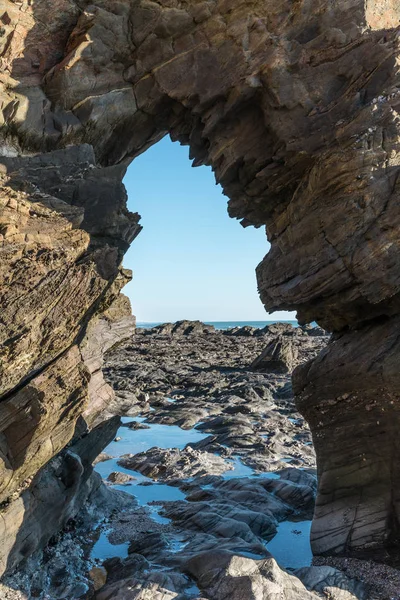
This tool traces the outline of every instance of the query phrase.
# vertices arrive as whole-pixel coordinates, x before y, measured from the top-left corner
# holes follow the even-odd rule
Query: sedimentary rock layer
[[[369,325],[358,331],[336,336],[314,361],[296,369],[294,382],[298,397],[298,406],[307,419],[313,431],[313,438],[318,458],[319,492],[312,530],[312,541],[315,552],[321,554],[329,552],[342,553],[350,551],[361,553],[398,542],[400,474],[396,457],[399,451],[398,433],[399,425],[399,318],[395,317],[379,324]]]
[[[101,414],[114,398],[113,389],[104,381],[101,368],[103,352],[134,331],[135,322],[128,299],[118,294],[131,275],[120,267],[123,251],[139,229],[137,216],[128,214],[125,207],[126,195],[119,180],[109,175],[110,168],[96,171],[92,148],[81,145],[39,156],[3,157],[2,188],[0,194],[1,315],[0,320],[1,357],[0,372],[0,500],[3,504],[2,521],[3,525],[0,570],[10,568],[43,544],[75,514],[93,487],[83,466],[78,464],[75,484],[63,486],[53,468],[44,466],[53,459],[63,464],[72,458],[62,452],[68,443],[77,441],[102,420]],[[92,451],[90,444],[76,462],[85,462]],[[99,452],[108,441],[107,434],[96,447]],[[93,214],[84,204],[93,201]],[[49,494],[52,516],[46,503]]]
[[[194,165],[210,164],[229,199],[229,213],[245,225],[265,226],[272,248],[257,269],[260,294],[267,309],[297,309],[300,322],[316,321],[332,332],[356,328],[346,339],[355,352],[371,327],[379,338],[380,318],[390,318],[396,328],[400,297],[398,94],[398,14],[395,0],[298,1],[248,0],[167,1],[133,0],[39,0],[35,2],[2,0],[0,8],[0,104],[2,188],[1,232],[1,355],[2,425],[0,441],[4,475],[2,499],[15,492],[73,437],[75,422],[84,411],[87,422],[97,422],[108,393],[101,380],[99,348],[95,345],[91,358],[85,342],[100,315],[114,302],[127,276],[120,268],[123,253],[139,231],[138,216],[128,214],[122,180],[127,163],[169,131],[173,139],[189,145]],[[341,395],[353,392],[351,369],[358,373],[354,360],[341,377],[341,361],[326,375],[321,357],[307,373],[312,398],[323,397],[324,384],[319,374],[340,380]],[[335,527],[349,535],[345,551],[353,550],[359,512],[350,523],[331,505]],[[354,401],[354,415],[361,433],[369,430],[369,420]],[[319,431],[313,417],[313,400],[304,401],[303,384],[299,385],[300,405]],[[378,546],[397,526],[396,510],[391,512],[395,520],[386,523],[386,535],[374,538]],[[395,380],[383,381],[381,397],[394,396]],[[396,462],[398,455],[396,444],[387,447],[388,465]],[[347,478],[339,472],[334,488],[343,490]],[[367,461],[373,471],[378,463],[376,457],[368,454]],[[325,449],[317,443],[321,465],[325,465]],[[357,493],[364,495],[365,481],[355,482]],[[395,496],[396,479],[391,473],[391,498]],[[336,548],[336,541],[326,539],[325,549]],[[370,357],[377,356],[380,347],[371,345]],[[338,405],[333,415],[340,420],[343,407]],[[339,443],[331,446],[341,462]],[[361,455],[365,441],[354,443]],[[336,427],[331,435],[341,438]]]

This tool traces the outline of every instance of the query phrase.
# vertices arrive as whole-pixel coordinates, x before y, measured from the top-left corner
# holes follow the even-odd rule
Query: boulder
[[[135,478],[135,477],[125,473],[115,471],[115,472],[110,473],[107,478],[107,481],[114,484],[121,485],[130,484],[128,483],[136,479]]]
[[[250,365],[250,369],[257,371],[285,373],[290,373],[296,365],[298,350],[291,340],[282,336],[278,336],[273,339],[266,347],[263,351]]]
[[[213,600],[224,600],[228,598],[236,600],[318,600],[318,595],[308,591],[298,578],[281,569],[272,557],[261,560],[256,560],[226,552],[215,551],[201,554],[188,561],[186,567],[187,571],[197,582],[200,588]]]

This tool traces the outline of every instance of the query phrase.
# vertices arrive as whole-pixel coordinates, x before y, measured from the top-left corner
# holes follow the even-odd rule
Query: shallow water
[[[160,483],[154,483],[152,479],[145,476],[139,472],[127,469],[117,464],[118,458],[114,458],[96,465],[95,469],[106,481],[110,473],[117,471],[131,475],[136,478],[127,484],[117,485],[112,485],[113,489],[119,490],[132,495],[138,500],[139,505],[144,506],[153,501],[167,501],[184,500],[185,496],[179,488]],[[147,483],[152,485],[141,485]]]
[[[109,531],[106,530],[101,532],[98,541],[94,545],[91,551],[90,555],[93,560],[105,561],[106,559],[114,557],[125,558],[128,556],[128,552],[129,542],[127,542],[122,544],[114,545],[109,542],[108,537]]]
[[[226,459],[228,463],[233,463],[234,467],[233,470],[226,471],[222,474],[222,478],[226,480],[242,477],[249,477],[254,475],[254,470],[242,463],[239,457],[235,457],[232,459]]]
[[[274,472],[264,472],[266,473],[262,473],[255,475],[257,477],[271,479],[280,479],[280,475],[278,473]]]
[[[122,438],[117,442],[111,442],[103,451],[114,458],[98,463],[94,468],[106,481],[111,472],[118,471],[132,476],[136,478],[127,485],[113,485],[113,489],[120,490],[133,495],[142,506],[154,501],[169,500],[184,500],[185,496],[178,488],[160,483],[154,483],[152,479],[136,471],[122,467],[118,463],[119,458],[124,454],[135,454],[146,451],[155,446],[162,448],[177,448],[182,449],[190,442],[196,442],[208,436],[194,430],[184,430],[174,425],[149,424],[149,429],[133,430],[121,425],[116,436]],[[124,416],[121,423],[130,423],[132,419]],[[133,419],[138,422],[145,422],[144,418],[137,418]],[[151,483],[151,485],[139,485],[144,483]]]
[[[284,521],[279,524],[277,533],[273,539],[266,544],[267,549],[274,557],[279,564],[286,568],[298,568],[310,565],[313,558],[310,543],[310,537],[311,521],[302,521],[298,522]]]
[[[185,500],[186,496],[179,488],[156,482],[138,472],[126,469],[116,463],[122,454],[134,454],[145,451],[155,446],[162,448],[177,448],[182,449],[190,442],[196,442],[209,436],[194,429],[184,430],[177,426],[157,424],[149,424],[149,429],[132,430],[124,426],[120,427],[117,434],[121,439],[117,442],[113,442],[103,451],[114,458],[97,464],[94,469],[106,480],[111,472],[117,471],[131,475],[136,478],[127,485],[113,485],[113,488],[133,495],[140,505],[148,508],[154,521],[167,524],[169,520],[159,514],[163,507],[151,503],[159,501]],[[311,564],[312,556],[309,538],[311,521],[292,522],[286,521],[279,524],[277,535],[266,544],[266,548],[276,559],[281,566],[288,568],[297,568]],[[108,532],[103,530],[90,555],[94,559],[103,560],[114,556],[127,557],[128,543],[113,545],[108,540]],[[273,472],[255,474],[252,468],[244,465],[238,455],[226,461],[233,463],[234,469],[224,472],[222,479],[227,480],[235,478],[248,477],[279,479],[280,475]],[[122,423],[127,423],[132,421],[145,422],[145,417],[122,417]],[[172,542],[171,551],[178,552],[183,545],[178,541]],[[285,463],[292,459],[283,459]]]
[[[114,457],[119,457],[125,454],[135,454],[146,451],[155,446],[163,449],[172,448],[183,449],[189,442],[194,443],[203,439],[209,435],[200,432],[194,429],[188,430],[184,430],[177,426],[151,423],[145,423],[146,419],[142,417],[122,417],[120,421],[124,424],[134,421],[146,424],[150,428],[144,429],[133,430],[121,425],[115,437],[122,438],[117,442],[113,441],[105,448],[103,452]]]
[[[152,519],[158,523],[167,524],[171,521],[160,515],[161,507],[150,503],[160,501],[168,501],[185,500],[185,496],[178,488],[159,483],[154,483],[152,479],[136,471],[131,470],[118,465],[118,460],[122,454],[134,454],[145,451],[155,446],[162,448],[176,447],[182,449],[189,441],[194,442],[207,436],[193,430],[187,431],[175,426],[149,424],[149,429],[132,430],[124,426],[120,426],[116,437],[121,438],[118,442],[113,441],[103,451],[114,458],[96,464],[95,469],[105,481],[111,473],[117,471],[133,476],[135,479],[125,484],[112,486],[112,488],[130,494],[135,497],[140,506],[146,506],[151,513]],[[104,560],[115,556],[123,558],[127,556],[128,543],[113,545],[108,541],[108,531],[102,531],[91,552],[91,559]],[[133,421],[144,422],[146,418],[140,417],[121,417],[122,424]]]

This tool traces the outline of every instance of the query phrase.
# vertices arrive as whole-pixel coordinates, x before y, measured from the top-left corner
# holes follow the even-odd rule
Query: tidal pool
[[[289,521],[284,521],[279,524],[277,533],[273,539],[266,544],[267,549],[274,557],[280,566],[293,569],[311,565],[313,556],[311,551],[310,538],[311,521],[301,521],[297,522]]]
[[[126,485],[112,485],[113,488],[133,495],[141,506],[145,506],[150,510],[152,519],[159,523],[169,523],[170,521],[159,514],[162,507],[152,502],[165,501],[185,500],[185,495],[179,488],[156,482],[138,472],[126,469],[116,463],[122,455],[144,452],[153,447],[182,449],[190,442],[198,442],[209,435],[195,429],[184,430],[177,426],[149,423],[147,429],[129,429],[125,424],[134,421],[142,423],[146,421],[144,417],[122,417],[122,425],[117,432],[118,442],[112,441],[103,451],[113,458],[96,464],[95,469],[106,481],[112,471],[117,471],[131,475],[135,478]],[[278,531],[274,538],[265,545],[267,549],[282,567],[294,569],[310,565],[312,560],[310,537],[311,520],[298,522],[284,521],[279,524]],[[129,543],[114,545],[108,541],[108,532],[104,530],[90,553],[93,559],[102,560],[112,557],[126,557]],[[252,468],[245,465],[237,455],[227,461],[233,462],[234,468],[222,474],[222,479],[227,480],[235,478],[280,478],[279,474],[271,472],[255,474]],[[178,540],[173,550],[179,551],[181,544]],[[291,459],[282,460],[289,463]]]

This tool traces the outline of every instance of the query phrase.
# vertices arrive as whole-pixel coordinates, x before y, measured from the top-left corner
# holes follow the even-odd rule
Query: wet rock
[[[397,403],[397,385],[391,358],[382,360],[381,323],[388,318],[394,331],[400,309],[398,149],[398,16],[395,2],[363,1],[290,3],[256,2],[115,2],[95,0],[90,4],[65,0],[35,2],[3,0],[0,48],[2,63],[0,102],[2,192],[1,237],[1,374],[2,502],[19,495],[72,440],[78,420],[84,413],[89,429],[109,404],[111,391],[105,384],[93,353],[80,344],[96,319],[112,304],[128,277],[121,267],[122,255],[139,231],[138,216],[128,213],[122,181],[127,163],[167,133],[189,147],[194,165],[210,164],[229,201],[229,214],[247,226],[265,227],[272,247],[257,268],[258,288],[266,310],[296,310],[301,324],[316,320],[325,328],[339,333],[355,328],[345,341],[357,358],[367,336],[371,351],[367,361],[342,362],[351,366],[340,394],[328,394],[330,402],[351,393],[353,407],[370,406],[369,389],[375,397],[388,399],[384,431],[371,427],[369,411],[358,410],[356,428],[342,428],[343,411],[338,408],[330,422],[340,421],[324,439],[340,448],[343,434],[347,440],[360,439],[353,456],[365,457],[365,470],[354,458],[348,462],[352,472],[372,473],[366,485],[362,480],[338,507],[335,502],[348,487],[345,469],[335,478],[321,448],[321,482],[329,500],[321,501],[328,513],[353,514],[354,532],[345,531],[340,541],[326,540],[325,550],[340,551],[372,541],[382,547],[399,528],[394,507],[398,475],[380,465],[398,465],[397,418],[390,402]],[[176,375],[158,370],[148,374],[154,388],[179,385]],[[319,373],[335,386],[341,375],[339,366],[325,372],[326,360]],[[212,383],[212,394],[230,386],[228,376]],[[381,447],[383,437],[387,439],[382,461],[369,448]],[[210,382],[203,363],[201,377],[203,390]],[[375,380],[371,381],[370,365],[379,365]],[[314,364],[311,388],[319,378]],[[320,423],[310,418],[319,438]],[[229,342],[248,339],[225,336]],[[380,484],[367,494],[374,479]],[[324,396],[316,384],[315,397]]]
[[[153,448],[146,452],[119,459],[118,464],[125,468],[134,470],[154,479],[171,479],[175,478],[184,479],[204,474],[220,474],[232,468],[231,464],[227,462],[222,458],[208,452],[199,451],[187,446],[184,450],[174,449],[163,450],[158,448]]]
[[[279,471],[280,478],[284,480],[293,482],[300,485],[309,487],[315,491],[317,490],[317,473],[315,469],[305,469],[287,468]]]
[[[162,550],[166,548],[168,544],[168,540],[164,534],[156,532],[148,535],[143,535],[139,540],[135,540],[130,543],[128,550],[128,554],[140,554],[148,558],[154,558],[160,554]]]
[[[4,572],[7,565],[9,569],[15,568],[20,561],[45,545],[53,535],[64,527],[70,519],[75,517],[89,496],[93,503],[101,502],[98,493],[101,486],[101,479],[97,473],[93,473],[92,463],[99,451],[112,440],[119,425],[119,418],[114,418],[94,429],[87,435],[78,440],[62,455],[53,459],[38,475],[30,487],[22,491],[21,495],[1,509],[2,543],[0,547],[0,570]],[[133,499],[127,498],[132,503]]]
[[[107,480],[112,483],[115,484],[124,485],[136,479],[132,476],[128,474],[120,472],[113,472],[108,475]]]
[[[102,452],[94,459],[93,464],[93,466],[101,462],[104,462],[109,460],[112,459],[112,456],[106,453]]]
[[[141,576],[136,576],[116,582],[103,588],[95,597],[96,600],[173,600],[178,598],[185,588],[189,586],[188,578],[181,574],[172,572],[167,573],[154,570]]]
[[[148,413],[148,407],[135,404],[137,410],[147,417],[147,423],[160,423],[174,425],[187,429],[199,424],[199,430],[210,432],[212,437],[190,445],[198,450],[204,450],[226,456],[233,447],[246,454],[245,463],[261,471],[281,469],[283,465],[277,463],[279,456],[310,466],[314,466],[314,457],[306,424],[294,410],[289,374],[254,372],[238,367],[238,354],[241,363],[248,364],[255,359],[265,345],[265,337],[253,336],[238,338],[217,330],[213,335],[177,336],[168,339],[153,333],[151,337],[140,335],[126,344],[121,345],[108,356],[107,379],[115,387],[129,389],[132,396],[138,397],[138,389],[150,390],[153,411]],[[299,356],[303,361],[313,357],[326,342],[327,338],[300,336],[296,340]],[[153,381],[153,372],[163,372],[162,380]],[[287,416],[295,415],[298,422],[295,427]],[[174,397],[174,402],[165,401],[165,397]]]
[[[130,429],[135,430],[142,430],[149,429],[149,426],[145,424],[137,422],[138,421],[130,421],[132,422],[125,423],[122,425]]]
[[[305,518],[311,519],[313,515],[315,505],[316,487],[316,478],[313,486],[308,483],[304,485],[297,483],[292,483],[289,481],[284,479],[284,474],[280,472],[281,479],[277,480],[273,479],[264,483],[265,489],[270,492],[290,506],[295,507],[296,511]]]
[[[103,566],[107,572],[107,582],[111,583],[122,580],[131,576],[137,576],[139,573],[149,569],[150,565],[149,561],[141,554],[135,554],[131,552],[127,558],[123,559],[117,557],[105,560]]]
[[[340,571],[332,567],[319,567],[313,566],[296,570],[295,574],[303,583],[307,589],[320,593],[325,597],[334,600],[366,600],[370,597],[368,586],[354,579],[352,580],[347,577]]]
[[[98,591],[100,589],[106,584],[107,578],[107,570],[103,567],[93,567],[89,572],[89,576],[93,583],[93,587],[94,591]]]

